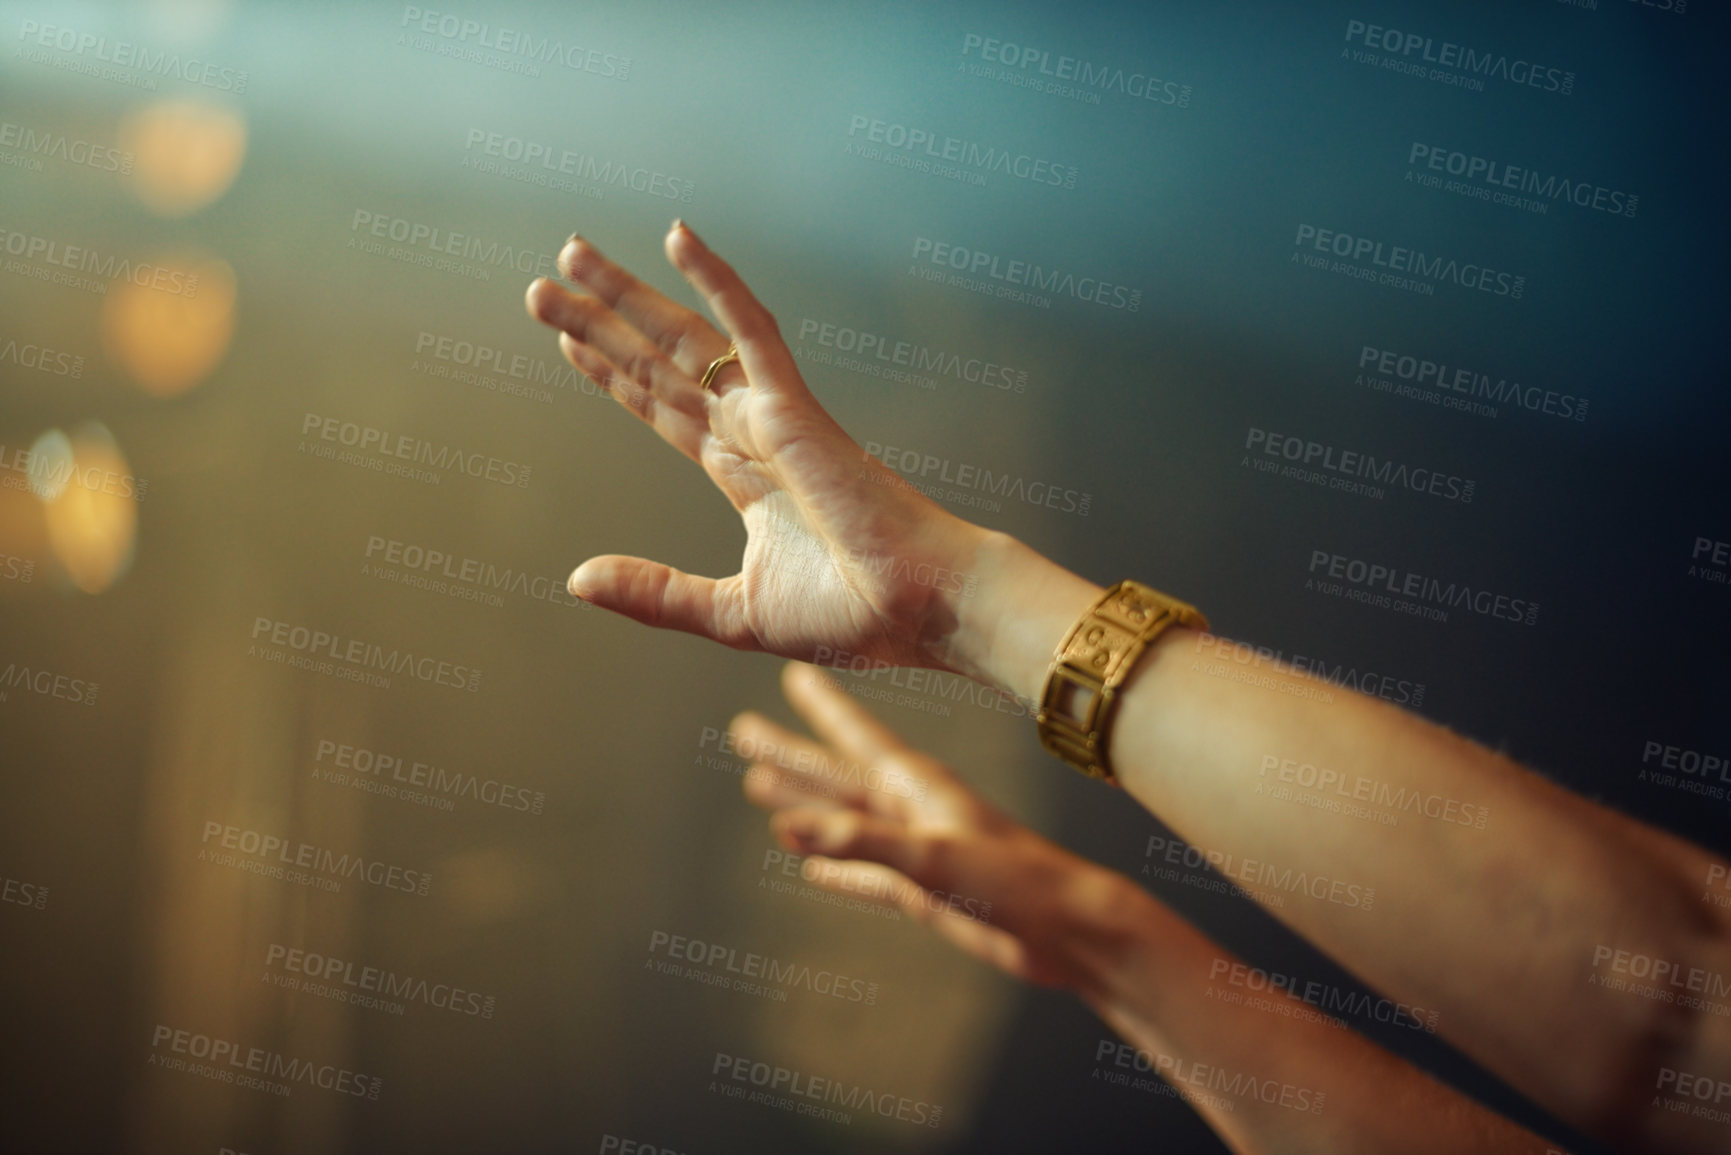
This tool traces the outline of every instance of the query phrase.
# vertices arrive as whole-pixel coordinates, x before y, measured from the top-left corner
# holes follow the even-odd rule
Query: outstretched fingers
[[[957,885],[962,864],[958,862],[957,847],[949,835],[919,830],[901,821],[855,810],[791,809],[778,812],[771,819],[772,829],[784,845],[801,853],[878,863],[901,873],[926,889],[955,893],[968,888]]]
[[[921,886],[901,872],[875,862],[838,860],[824,855],[807,855],[800,864],[800,877],[807,883],[829,892],[899,910],[915,921],[925,924],[965,952],[1016,977],[1035,981],[1041,978],[1024,944],[1009,931],[991,924],[987,907],[950,901],[952,896]]]
[[[756,804],[771,809],[819,800],[831,801],[844,806],[871,809],[869,768],[860,766],[750,710],[734,717],[727,732],[737,754],[756,763],[747,774],[744,785],[747,796]]]
[[[663,438],[693,460],[699,460],[703,436],[709,429],[707,401],[695,382],[645,337],[597,299],[573,293],[544,277],[530,284],[525,304],[532,317],[560,330],[560,347],[567,359],[658,431]]]
[[[832,676],[819,667],[799,662],[790,662],[784,667],[782,680],[784,695],[820,738],[850,757],[866,763],[872,763],[888,755],[905,751],[908,747],[893,730],[886,726],[839,687]]]
[[[593,243],[582,237],[573,235],[559,255],[559,266],[566,276],[583,287],[656,346],[695,382],[704,369],[725,351],[730,340],[698,312],[677,303],[605,256]]]
[[[738,273],[715,253],[683,221],[676,221],[666,237],[665,250],[670,261],[702,296],[740,352],[741,361],[752,384],[764,388],[803,389],[803,383],[773,315],[752,293]]]

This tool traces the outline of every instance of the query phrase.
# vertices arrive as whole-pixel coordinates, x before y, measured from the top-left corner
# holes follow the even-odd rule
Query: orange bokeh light
[[[245,156],[247,141],[246,122],[237,112],[186,99],[163,99],[134,110],[123,120],[120,130],[122,147],[134,152],[133,189],[146,206],[163,217],[187,216],[220,198],[236,178]]]
[[[57,560],[75,585],[86,593],[99,593],[110,587],[131,563],[137,530],[138,482],[131,476],[129,464],[111,434],[102,425],[91,423],[76,429],[70,438],[71,461],[54,469],[58,475],[64,467],[65,478],[59,478],[58,495],[43,502],[49,543]]]
[[[156,262],[162,268],[196,278],[196,291],[188,296],[125,280],[113,283],[101,309],[103,345],[111,361],[126,370],[145,392],[158,397],[172,397],[187,391],[206,377],[225,354],[232,338],[237,290],[233,269],[223,261],[167,258]]]

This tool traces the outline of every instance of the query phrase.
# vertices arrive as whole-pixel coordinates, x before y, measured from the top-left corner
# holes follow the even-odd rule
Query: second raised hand
[[[695,576],[647,559],[606,554],[583,562],[569,579],[574,595],[648,625],[684,630],[739,648],[804,659],[853,657],[908,666],[944,666],[940,653],[955,624],[964,580],[989,534],[939,508],[862,449],[812,397],[771,313],[756,299],[736,272],[677,220],[664,241],[667,258],[701,295],[722,327],[663,295],[575,235],[559,254],[559,268],[583,293],[542,277],[530,285],[525,301],[531,316],[558,330],[562,354],[705,471],[741,515],[749,535],[739,574],[720,579]],[[698,385],[706,367],[725,353],[730,341],[739,349],[739,364],[723,368],[708,391]]]

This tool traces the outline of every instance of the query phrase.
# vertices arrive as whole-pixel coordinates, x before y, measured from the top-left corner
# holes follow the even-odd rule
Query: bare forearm
[[[1292,997],[1277,993],[1255,993],[1232,977],[1246,973],[1239,962],[1164,906],[1126,882],[1131,894],[1123,904],[1136,925],[1118,962],[1084,997],[1135,1049],[1103,1042],[1095,1060],[1107,1077],[1162,1077],[1176,1089],[1237,1152],[1519,1152],[1543,1155],[1551,1146]]]
[[[1146,654],[1123,689],[1110,755],[1125,788],[1248,892],[1272,898],[1270,910],[1381,990],[1442,1011],[1442,1032],[1489,1066],[1582,1127],[1621,1126],[1652,1071],[1702,1048],[1690,1035],[1689,1016],[1592,980],[1610,977],[1607,952],[1625,951],[1723,973],[1723,921],[1700,897],[1710,860],[1692,848],[1568,793],[1480,746],[1379,701],[1264,663],[1245,681],[1212,643],[1192,631],[1172,630]],[[1100,589],[1009,540],[993,536],[980,546],[979,567],[990,575],[960,618],[956,646],[960,667],[1032,699],[1038,697],[1054,647]]]

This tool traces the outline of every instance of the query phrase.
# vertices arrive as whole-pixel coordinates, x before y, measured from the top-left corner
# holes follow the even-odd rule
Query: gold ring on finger
[[[700,389],[705,390],[709,389],[719,371],[728,364],[739,361],[739,352],[735,343],[730,343],[726,352],[709,364],[700,381]]]

